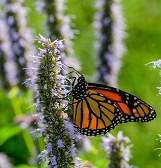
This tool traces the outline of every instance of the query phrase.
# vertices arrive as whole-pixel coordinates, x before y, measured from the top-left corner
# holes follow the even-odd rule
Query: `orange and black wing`
[[[109,99],[105,96],[93,90],[87,90],[85,95],[84,98],[80,99],[79,100],[74,98],[73,101],[72,105],[73,107],[73,119],[74,123],[79,130],[82,134],[90,136],[94,136],[107,133],[109,131],[112,129],[114,129],[116,125],[120,122],[122,115],[121,117],[122,114],[120,110],[114,102]]]
[[[122,117],[121,118],[120,123],[133,122],[147,122],[152,120],[156,117],[156,113],[154,109],[149,105],[140,99],[128,93],[118,89],[108,86],[100,84],[90,83],[88,83],[88,90],[91,90],[96,92],[102,95],[113,102],[122,113]]]

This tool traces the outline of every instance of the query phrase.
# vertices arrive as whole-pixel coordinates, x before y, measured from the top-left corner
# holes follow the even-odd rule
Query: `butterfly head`
[[[86,93],[88,85],[86,81],[85,82],[85,77],[82,75],[78,77],[77,82],[77,83],[73,88],[71,92],[71,95],[74,97],[72,98],[78,99],[76,100],[83,99],[86,95]]]

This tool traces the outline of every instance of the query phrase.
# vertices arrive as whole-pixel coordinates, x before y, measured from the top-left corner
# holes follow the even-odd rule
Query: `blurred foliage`
[[[117,126],[115,130],[111,131],[112,134],[116,135],[119,130],[123,130],[125,136],[128,136],[131,140],[133,145],[132,152],[133,157],[130,163],[132,165],[149,168],[154,167],[161,167],[161,158],[157,155],[161,152],[153,149],[161,147],[160,142],[156,140],[161,132],[160,117],[161,119],[160,109],[161,105],[160,100],[160,96],[157,96],[158,90],[155,88],[160,85],[159,70],[150,70],[150,65],[144,66],[149,62],[160,59],[161,47],[160,48],[161,41],[160,34],[161,36],[161,0],[134,0],[122,0],[122,7],[127,26],[127,36],[125,40],[125,45],[127,48],[127,52],[122,61],[122,68],[119,74],[119,88],[137,96],[149,103],[156,111],[158,116],[155,120],[148,123],[141,124],[139,123],[128,123]],[[26,101],[32,98],[32,93],[27,93],[21,95],[18,88],[12,88],[12,90],[7,94],[0,90],[0,152],[4,152],[9,158],[12,164],[17,168],[26,168],[30,167],[34,168],[34,166],[27,166],[28,163],[37,165],[33,161],[33,159],[36,163],[37,155],[34,148],[35,144],[34,136],[29,133],[34,130],[27,130],[19,126],[14,124],[14,118],[21,114],[34,114],[34,108],[27,108],[33,104],[33,101]],[[83,0],[79,1],[75,0],[69,0],[66,2],[67,8],[67,14],[71,14],[75,16],[73,20],[73,28],[79,31],[74,40],[74,49],[77,57],[82,63],[82,73],[87,76],[87,80],[92,81],[92,77],[96,71],[95,67],[96,61],[96,51],[94,45],[96,38],[94,34],[94,26],[93,28],[94,14],[96,11],[93,0]],[[92,143],[88,152],[85,153],[81,148],[78,153],[83,160],[89,160],[94,165],[99,168],[104,168],[107,163],[106,156],[101,146],[100,137],[90,138]],[[35,36],[40,33],[40,34],[44,35],[43,24],[45,18],[42,13],[37,13],[35,5],[36,1],[29,0],[24,2],[29,11],[28,16],[28,26],[34,30]],[[39,148],[43,149],[43,145],[42,140],[37,142]]]

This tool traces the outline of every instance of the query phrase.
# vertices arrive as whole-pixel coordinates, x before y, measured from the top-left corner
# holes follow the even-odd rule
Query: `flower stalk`
[[[56,40],[53,42],[50,41],[50,39],[47,39],[40,35],[38,38],[40,44],[42,44],[43,48],[39,49],[40,51],[38,55],[32,57],[39,61],[37,71],[36,68],[30,68],[36,70],[36,79],[28,79],[27,84],[30,80],[32,84],[36,80],[37,88],[37,100],[35,105],[39,111],[37,115],[38,118],[38,122],[40,126],[39,133],[38,137],[44,135],[45,147],[44,152],[43,150],[39,156],[42,162],[48,161],[48,168],[63,168],[74,167],[75,147],[75,143],[78,139],[76,130],[70,122],[67,113],[65,112],[67,109],[69,100],[66,98],[69,92],[67,88],[69,88],[67,80],[67,76],[63,75],[65,72],[63,68],[63,65],[61,61],[61,52],[64,47],[62,41]],[[35,59],[33,62],[35,63]]]
[[[120,3],[120,0],[110,0],[108,1],[104,0],[100,1],[98,0],[96,5],[97,9],[99,6],[99,11],[96,16],[96,20],[95,25],[98,31],[97,32],[97,37],[99,41],[98,48],[98,57],[97,74],[96,78],[98,82],[107,83],[112,86],[117,86],[117,78],[121,65],[121,58],[122,58],[125,51],[125,47],[123,43],[123,40],[125,36],[125,31],[124,33],[125,26]]]
[[[130,149],[132,146],[133,145],[129,145],[125,147],[125,143],[129,143],[130,141],[131,140],[127,137],[124,137],[122,131],[119,131],[115,138],[112,134],[108,134],[107,138],[106,136],[102,137],[103,145],[103,147],[107,153],[107,158],[109,161],[109,165],[108,163],[107,168],[128,168],[130,167],[129,163],[128,163],[131,157],[130,153]]]
[[[28,57],[32,52],[33,54],[35,50],[32,43],[33,40],[32,35],[33,34],[30,28],[27,27],[27,23],[26,18],[27,10],[23,5],[24,0],[17,1],[13,0],[4,0],[3,3],[4,10],[3,11],[4,14],[3,19],[5,20],[6,24],[5,28],[7,29],[2,33],[7,33],[8,37],[8,42],[10,45],[10,49],[9,47],[10,54],[7,54],[6,65],[5,67],[7,75],[7,79],[9,82],[10,86],[15,86],[17,85],[21,90],[25,90],[27,88],[22,84],[28,76],[28,74],[23,69],[23,68],[28,66]]]
[[[66,14],[66,10],[67,6],[65,4],[65,0],[52,0],[54,1],[47,0],[43,0],[41,1],[37,1],[37,6],[41,9],[38,9],[46,15],[45,30],[46,36],[50,38],[52,41],[56,39],[65,39],[64,41],[64,45],[66,46],[61,56],[64,63],[75,68],[75,69],[80,70],[81,68],[79,61],[74,57],[73,43],[72,41],[75,37],[76,30],[73,29],[72,17],[71,16]]]
[[[0,28],[1,32],[2,32],[4,33],[0,33],[0,75],[1,73],[0,80],[0,86],[4,88],[5,90],[9,90],[7,89],[10,88],[10,79],[9,81],[7,71],[6,69],[7,59],[10,54],[11,54],[10,49],[11,46],[10,45],[9,40],[7,34],[5,22],[3,19],[2,14],[0,14]]]

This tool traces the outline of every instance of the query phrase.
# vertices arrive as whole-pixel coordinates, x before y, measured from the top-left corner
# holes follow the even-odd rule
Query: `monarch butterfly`
[[[70,94],[72,95],[73,99],[72,103],[73,115],[73,121],[78,130],[84,135],[91,136],[95,136],[105,134],[111,130],[115,128],[115,126],[122,123],[131,122],[147,122],[152,120],[156,117],[156,113],[154,109],[149,105],[137,97],[116,88],[115,88],[101,84],[91,83],[86,83],[84,75],[79,75],[78,79],[73,81],[73,86],[72,90]],[[76,80],[78,82],[75,84]]]

